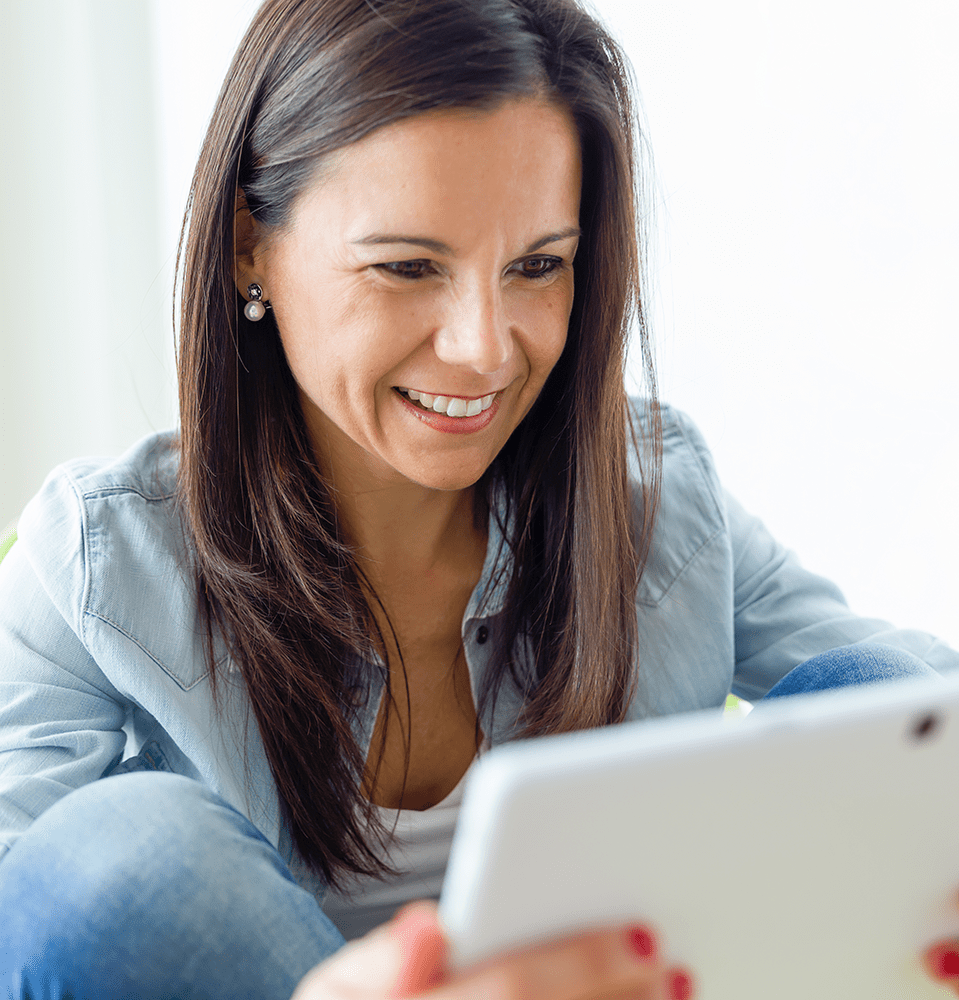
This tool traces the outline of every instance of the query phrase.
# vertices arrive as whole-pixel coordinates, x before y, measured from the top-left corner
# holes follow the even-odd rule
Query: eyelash
[[[541,263],[550,265],[549,269],[536,273],[519,272],[530,281],[542,281],[551,277],[566,266],[561,258],[553,257],[526,258],[519,266],[532,263]],[[409,281],[419,280],[428,273],[424,271],[416,273],[405,272],[397,269],[411,265],[421,265],[428,266],[431,262],[417,259],[380,264],[375,266],[393,276]]]

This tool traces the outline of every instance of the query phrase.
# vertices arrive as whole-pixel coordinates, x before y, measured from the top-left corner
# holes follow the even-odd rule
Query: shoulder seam
[[[725,523],[724,507],[719,500],[721,489],[718,479],[718,473],[711,476],[695,444],[689,436],[686,425],[688,418],[674,410],[676,424],[699,469],[702,478],[706,486],[721,524]]]

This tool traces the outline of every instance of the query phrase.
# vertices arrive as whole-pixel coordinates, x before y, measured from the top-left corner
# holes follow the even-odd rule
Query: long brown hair
[[[506,610],[495,634],[494,666],[476,707],[481,718],[507,683],[523,694],[522,736],[581,729],[620,721],[636,691],[636,585],[648,548],[657,500],[661,444],[651,356],[640,292],[638,137],[628,66],[609,34],[573,0],[267,0],[256,14],[234,59],[214,111],[193,181],[182,243],[179,371],[181,418],[180,492],[195,548],[199,598],[213,631],[220,632],[243,676],[293,842],[302,858],[332,885],[346,872],[386,872],[368,830],[382,831],[360,789],[365,760],[351,728],[365,704],[368,680],[353,667],[382,648],[353,554],[338,525],[336,507],[312,448],[272,316],[251,327],[234,283],[236,191],[242,188],[252,213],[265,227],[281,227],[324,156],[390,123],[437,108],[493,108],[510,96],[546,96],[573,115],[583,156],[582,239],[575,266],[576,291],[566,348],[535,405],[477,486],[481,502],[499,519],[509,550]],[[630,326],[635,326],[647,380],[647,416],[639,442],[633,432],[624,385],[625,352]],[[641,486],[629,486],[629,448],[641,459]],[[210,679],[215,697],[218,678],[210,638]],[[521,644],[531,652],[531,671],[515,653]]]

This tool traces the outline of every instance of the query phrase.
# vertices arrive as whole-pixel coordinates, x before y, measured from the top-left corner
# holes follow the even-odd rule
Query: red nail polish
[[[648,959],[654,956],[656,950],[655,939],[648,929],[641,927],[633,927],[627,933],[627,939],[630,950],[638,957],[644,959]]]
[[[683,972],[676,972],[670,977],[669,984],[669,994],[670,1000],[690,1000],[693,996],[693,985],[690,976]]]
[[[949,946],[940,946],[930,953],[930,958],[934,973],[937,978],[952,978],[959,977],[959,950]]]

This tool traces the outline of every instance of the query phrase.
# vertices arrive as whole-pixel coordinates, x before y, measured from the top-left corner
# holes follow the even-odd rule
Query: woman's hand
[[[655,942],[649,931],[641,927],[600,930],[531,948],[476,967],[464,973],[446,974],[446,944],[433,903],[417,903],[403,909],[390,923],[351,943],[312,970],[299,984],[291,1000],[395,1000],[426,995],[432,1000],[688,1000],[694,996],[691,977],[681,970],[664,966],[658,957]]]

